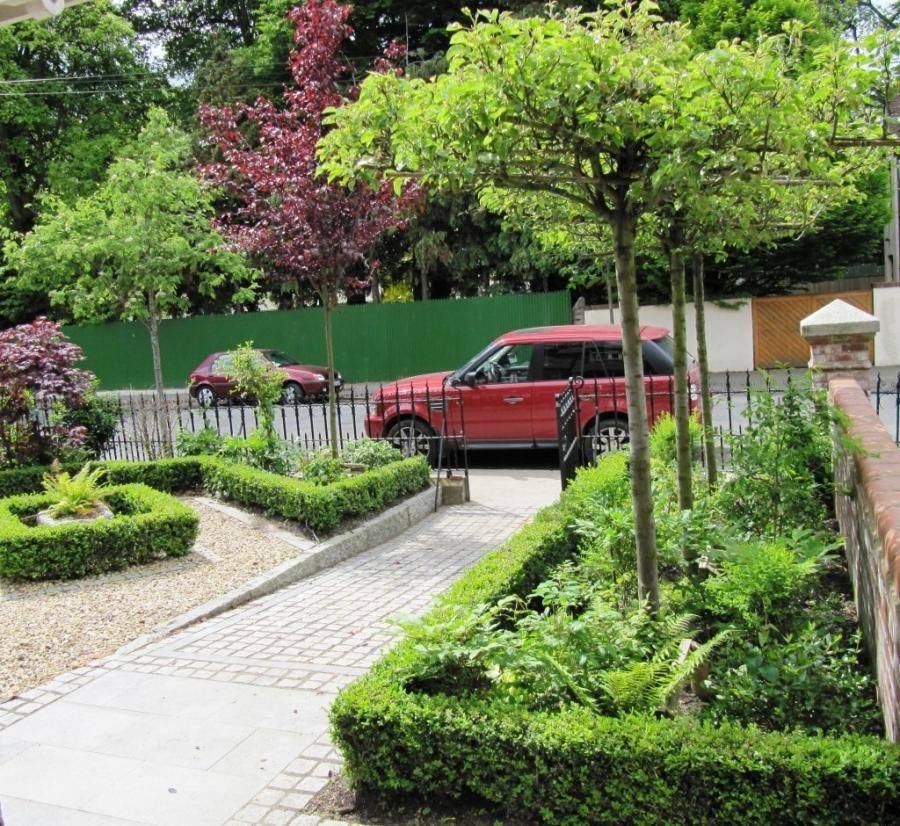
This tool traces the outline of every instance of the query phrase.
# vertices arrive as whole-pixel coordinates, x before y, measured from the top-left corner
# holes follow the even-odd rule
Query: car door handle
[[[524,397],[512,396],[507,396],[509,397],[504,397],[503,401],[508,404],[511,405],[519,404],[525,400]]]

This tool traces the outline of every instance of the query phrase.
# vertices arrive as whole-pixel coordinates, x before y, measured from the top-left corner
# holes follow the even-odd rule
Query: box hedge
[[[406,689],[403,676],[419,653],[410,642],[401,642],[364,677],[341,692],[331,711],[333,733],[345,756],[347,772],[360,790],[392,803],[398,799],[472,801],[515,819],[556,824],[625,823],[886,823],[900,820],[900,747],[874,738],[813,736],[765,732],[733,723],[717,727],[688,719],[606,718],[576,706],[559,713],[536,713],[508,704],[466,696],[427,695]],[[598,471],[580,475],[557,505],[546,510],[499,549],[481,560],[449,590],[432,611],[435,619],[457,607],[479,605],[515,593],[525,596],[553,565],[575,552],[568,524],[586,498],[627,496],[627,465],[623,457],[602,463]]]
[[[106,479],[110,484],[125,484],[136,483],[145,484],[158,490],[173,493],[202,488],[204,457],[180,457],[142,461],[93,461],[86,463],[91,467],[103,467],[107,470]],[[42,478],[52,470],[49,466],[28,466],[0,470],[0,498],[42,491]],[[82,463],[62,463],[62,469],[74,474],[82,467]]]
[[[322,486],[294,478],[282,476],[214,457],[198,456],[144,461],[111,461],[90,463],[91,467],[102,466],[107,470],[107,481],[112,484],[140,483],[164,492],[177,493],[192,490],[206,490],[242,505],[258,507],[270,514],[302,522],[316,532],[331,532],[344,520],[378,512],[391,502],[415,493],[429,484],[430,467],[424,457],[415,457],[370,470],[362,474]],[[41,491],[41,482],[50,467],[29,467],[0,470],[0,492],[4,497]],[[78,465],[64,468],[76,472]]]
[[[420,490],[428,484],[431,470],[423,457],[414,457],[382,467],[327,485],[320,486],[301,480],[277,475],[243,465],[217,460],[207,461],[204,467],[204,487],[222,497],[246,505],[259,507],[267,513],[306,523],[314,531],[327,532],[333,530],[345,519],[380,511],[386,504]]]
[[[71,522],[53,526],[31,526],[23,520],[50,506],[56,500],[46,494],[28,494],[0,500],[0,576],[13,580],[73,579],[118,570],[164,557],[181,556],[189,552],[196,538],[199,520],[195,512],[170,495],[141,484],[115,485],[103,490],[102,498],[115,513],[115,518],[88,522]]]

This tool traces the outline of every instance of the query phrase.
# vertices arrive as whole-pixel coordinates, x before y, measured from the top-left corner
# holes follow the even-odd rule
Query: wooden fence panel
[[[872,290],[868,289],[834,293],[797,295],[757,298],[752,299],[753,319],[754,357],[756,369],[765,369],[786,366],[800,367],[809,364],[809,346],[800,334],[799,326],[802,319],[836,299],[841,299],[869,313],[873,312]]]

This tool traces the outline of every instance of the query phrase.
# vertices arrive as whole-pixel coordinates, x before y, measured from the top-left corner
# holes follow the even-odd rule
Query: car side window
[[[622,351],[622,341],[592,341],[587,343],[584,354],[584,370],[582,374],[585,379],[620,379],[625,378],[625,355]],[[662,374],[653,358],[648,358],[646,342],[644,348],[644,376],[654,376]]]
[[[526,382],[530,380],[533,345],[529,344],[520,344],[503,346],[489,355],[479,366],[476,371],[479,377],[479,383],[488,384],[512,384]]]
[[[227,356],[221,356],[215,360],[210,371],[214,375],[219,375],[224,376],[233,368],[233,361],[231,357]]]
[[[583,375],[585,379],[619,378],[624,376],[624,358],[621,344],[617,342],[589,342],[586,346],[584,371]]]
[[[571,378],[581,374],[582,368],[583,342],[575,342],[571,343],[551,344],[544,345],[543,352],[542,369],[540,374],[542,381],[567,381]]]

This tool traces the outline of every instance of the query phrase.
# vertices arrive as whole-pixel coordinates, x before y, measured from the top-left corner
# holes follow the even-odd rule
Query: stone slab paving
[[[0,801],[6,826],[149,824],[164,826],[215,826],[243,824],[323,826],[329,821],[301,812],[341,763],[327,735],[327,709],[339,689],[363,673],[394,639],[391,617],[421,613],[462,571],[510,535],[539,508],[557,498],[559,477],[551,471],[483,471],[473,476],[473,503],[439,511],[395,539],[326,571],[137,651],[118,655],[63,676],[23,697],[16,707],[0,711]]]

